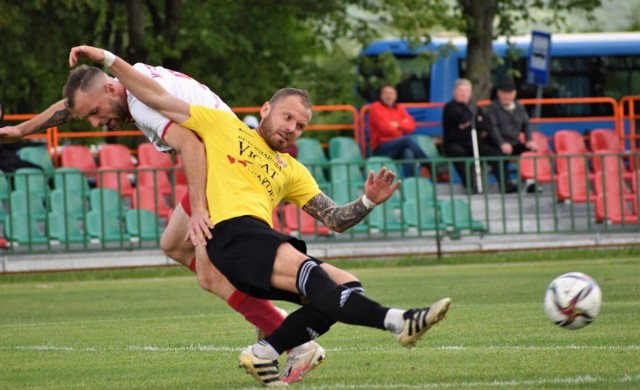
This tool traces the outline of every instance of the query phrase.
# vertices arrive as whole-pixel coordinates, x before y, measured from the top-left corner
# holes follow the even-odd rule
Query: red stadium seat
[[[156,188],[158,192],[167,195],[173,194],[173,187],[169,179],[168,171],[161,169],[157,169],[153,166],[139,165],[137,173],[137,180],[138,186]]]
[[[597,222],[603,222],[608,221],[613,224],[638,224],[638,210],[636,206],[630,207],[629,203],[635,204],[635,202],[626,200],[621,196],[617,196],[614,194],[605,193],[597,195],[595,213]]]
[[[109,167],[100,167],[98,170],[97,187],[108,188],[115,190],[121,194],[121,196],[131,198],[134,190],[130,180],[129,179],[129,175],[133,171],[122,171]]]
[[[131,152],[125,145],[119,144],[104,144],[99,151],[99,162],[101,167],[108,167],[112,169],[134,169],[135,165],[133,164]]]
[[[169,169],[174,167],[174,163],[172,159],[170,154],[158,151],[153,144],[149,142],[146,142],[139,145],[137,149],[138,165],[143,166],[158,168],[165,168]]]
[[[63,148],[61,154],[61,167],[71,167],[79,169],[83,171],[87,177],[96,178],[97,165],[91,152],[86,146],[78,145],[68,145]]]
[[[590,149],[594,152],[602,152],[621,153],[625,151],[624,145],[619,137],[614,130],[610,129],[599,128],[592,130],[589,134]]]
[[[132,198],[132,208],[140,208],[152,211],[160,217],[168,219],[173,211],[167,202],[164,195],[155,191],[153,187],[146,187],[140,186]]]

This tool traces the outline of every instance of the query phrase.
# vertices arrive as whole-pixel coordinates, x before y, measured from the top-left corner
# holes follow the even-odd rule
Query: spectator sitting
[[[514,82],[510,79],[504,79],[498,84],[497,91],[497,99],[493,100],[487,110],[487,115],[492,125],[489,132],[490,139],[495,146],[499,147],[503,155],[508,156],[519,155],[526,151],[536,151],[538,148],[532,137],[530,126],[529,117],[524,107],[516,98],[517,93]],[[527,188],[527,192],[536,192],[542,189],[533,184]],[[524,145],[519,139],[520,133],[524,133],[525,139]]]
[[[475,125],[478,135],[478,151],[480,157],[493,157],[488,162],[495,177],[501,184],[500,169],[501,164],[498,157],[502,156],[501,151],[486,140],[491,125],[485,116],[471,100],[472,92],[472,83],[466,79],[458,79],[454,84],[453,99],[444,106],[442,123],[443,127],[443,148],[447,156],[453,158],[474,157],[471,131]],[[469,165],[464,161],[460,160],[453,163],[453,164],[461,179],[463,185],[473,193],[477,193],[476,182],[470,179],[468,172]],[[509,193],[517,191],[517,184],[505,179],[505,192]]]
[[[388,156],[395,160],[423,160],[427,158],[426,154],[415,141],[408,135],[414,132],[416,126],[413,117],[401,106],[396,103],[397,97],[397,93],[394,87],[390,86],[384,86],[381,91],[379,100],[371,104],[369,116],[369,123],[370,139],[372,150],[374,156]],[[408,177],[415,176],[415,163],[408,163],[403,165],[403,173],[404,177]]]

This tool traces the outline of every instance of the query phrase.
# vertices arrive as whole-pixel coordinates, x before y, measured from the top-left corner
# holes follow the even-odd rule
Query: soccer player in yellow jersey
[[[141,101],[199,135],[205,145],[207,157],[207,197],[213,228],[205,249],[212,262],[236,288],[256,297],[283,300],[302,304],[301,308],[289,315],[278,329],[261,341],[243,350],[239,358],[239,365],[266,387],[284,385],[280,378],[277,359],[286,350],[325,334],[336,321],[391,331],[403,347],[412,348],[428,329],[445,317],[451,302],[450,298],[443,298],[427,308],[406,310],[384,307],[365,296],[361,284],[354,276],[307,255],[304,242],[271,229],[271,212],[282,199],[294,203],[333,230],[342,232],[363,220],[375,206],[387,200],[399,186],[394,173],[383,168],[377,173],[369,172],[362,197],[344,206],[337,205],[321,191],[308,170],[288,154],[281,153],[298,138],[311,119],[312,107],[308,94],[301,89],[283,88],[261,107],[261,121],[257,129],[252,130],[229,112],[189,104],[171,95],[152,79],[142,76],[123,60],[104,50],[80,45],[70,50],[71,67],[82,57],[104,64]]]

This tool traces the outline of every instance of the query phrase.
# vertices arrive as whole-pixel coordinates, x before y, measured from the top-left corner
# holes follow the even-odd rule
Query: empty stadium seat
[[[329,165],[329,161],[326,156],[321,144],[317,139],[311,138],[299,138],[296,142],[298,150],[297,160],[308,168],[321,189],[326,193],[330,194],[330,184],[326,177],[325,170]]]
[[[49,237],[59,241],[62,243],[81,243],[87,241],[88,239],[82,231],[79,220],[73,215],[68,214],[65,216],[64,212],[53,211],[49,213]]]
[[[140,144],[137,148],[137,152],[138,162],[139,166],[144,166],[158,168],[164,168],[169,169],[174,167],[174,163],[169,153],[162,152],[158,151],[152,143],[148,142],[145,142]]]
[[[345,136],[336,136],[329,140],[329,160],[339,159],[346,161],[360,163],[364,163],[364,158],[360,149],[354,138]]]
[[[566,129],[555,131],[553,138],[554,147],[556,154],[589,154],[589,150],[586,146],[583,135],[576,130]]]
[[[115,190],[107,188],[93,188],[90,193],[90,209],[93,211],[102,211],[110,213],[120,218],[124,218],[128,208],[125,204],[123,199],[119,193]]]
[[[65,191],[61,189],[55,189],[50,194],[50,207],[52,211],[58,212],[64,215],[70,215],[77,219],[83,219],[88,210],[87,204],[86,202],[87,196],[82,196],[79,192]]]
[[[18,168],[14,174],[14,189],[18,191],[22,191],[26,193],[35,194],[43,199],[48,196],[49,191],[48,180],[48,176],[43,171],[36,168]]]
[[[638,210],[637,206],[633,206],[636,202],[625,200],[623,196],[607,193],[602,193],[597,195],[596,202],[595,214],[597,222],[609,222],[613,224],[638,224]]]
[[[167,202],[164,194],[155,191],[153,187],[139,187],[132,198],[132,208],[140,208],[152,211],[160,217],[169,219],[172,209]]]
[[[99,159],[100,167],[107,167],[113,169],[131,170],[135,168],[135,166],[132,160],[132,154],[127,146],[120,144],[103,144],[99,151]]]
[[[57,189],[68,192],[72,192],[76,195],[88,198],[91,189],[88,181],[86,177],[80,169],[73,167],[61,167],[54,170],[54,189]]]
[[[458,230],[485,231],[486,229],[483,223],[474,219],[472,215],[470,204],[465,199],[444,199],[440,201],[440,208],[442,221],[445,226],[452,227]]]
[[[12,210],[12,213],[5,218],[4,231],[5,237],[22,245],[37,245],[48,244],[49,240],[47,236],[44,235],[40,229],[38,221],[31,215],[27,213],[18,213]]]
[[[99,210],[92,210],[87,214],[86,225],[86,231],[89,236],[105,242],[108,241],[129,241],[130,237],[121,224],[121,219],[109,212],[103,212]]]
[[[600,152],[623,153],[626,151],[624,145],[618,134],[613,129],[601,128],[590,130],[589,137],[589,145],[592,152]]]
[[[364,182],[365,180],[358,164],[348,159],[337,158],[330,160],[330,177],[332,189],[332,197],[338,205],[344,205],[354,200],[363,194]]]
[[[141,187],[152,188],[161,193],[167,195],[173,194],[173,186],[170,181],[167,171],[162,169],[156,169],[152,166],[140,165],[137,172],[137,185]]]
[[[18,155],[20,159],[30,162],[41,167],[46,174],[49,175],[53,174],[54,168],[51,158],[45,147],[33,146],[28,146],[22,148],[18,150]]]
[[[132,198],[134,190],[133,186],[129,178],[129,174],[133,171],[122,171],[116,168],[108,167],[101,167],[98,168],[97,187],[113,189],[117,191],[124,197]]]
[[[40,196],[36,194],[18,190],[11,192],[10,199],[10,213],[14,215],[28,215],[38,220],[45,220],[46,218],[47,210],[44,203],[44,199]]]
[[[403,201],[402,206],[402,219],[405,226],[409,228],[415,228],[419,230],[435,230],[439,227],[443,227],[442,223],[438,223],[439,213],[437,205],[425,198],[415,198]]]
[[[125,223],[127,231],[131,236],[135,236],[142,240],[154,240],[159,241],[162,234],[162,229],[159,222],[158,216],[152,211],[139,208],[137,209],[131,209],[126,213]]]
[[[79,169],[84,172],[85,176],[86,176],[95,182],[96,176],[97,165],[91,151],[86,146],[80,145],[70,145],[63,147],[61,154],[61,167],[73,167]]]

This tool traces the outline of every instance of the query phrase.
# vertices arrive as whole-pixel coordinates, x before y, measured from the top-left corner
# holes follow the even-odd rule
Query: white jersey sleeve
[[[136,70],[157,81],[171,94],[191,104],[196,104],[231,112],[229,106],[225,103],[212,91],[208,87],[194,79],[184,74],[161,67],[155,67],[141,63],[133,65]],[[149,107],[127,91],[127,99],[131,117],[138,127],[159,151],[169,151],[173,149],[164,141],[165,133],[172,122],[157,111]]]

